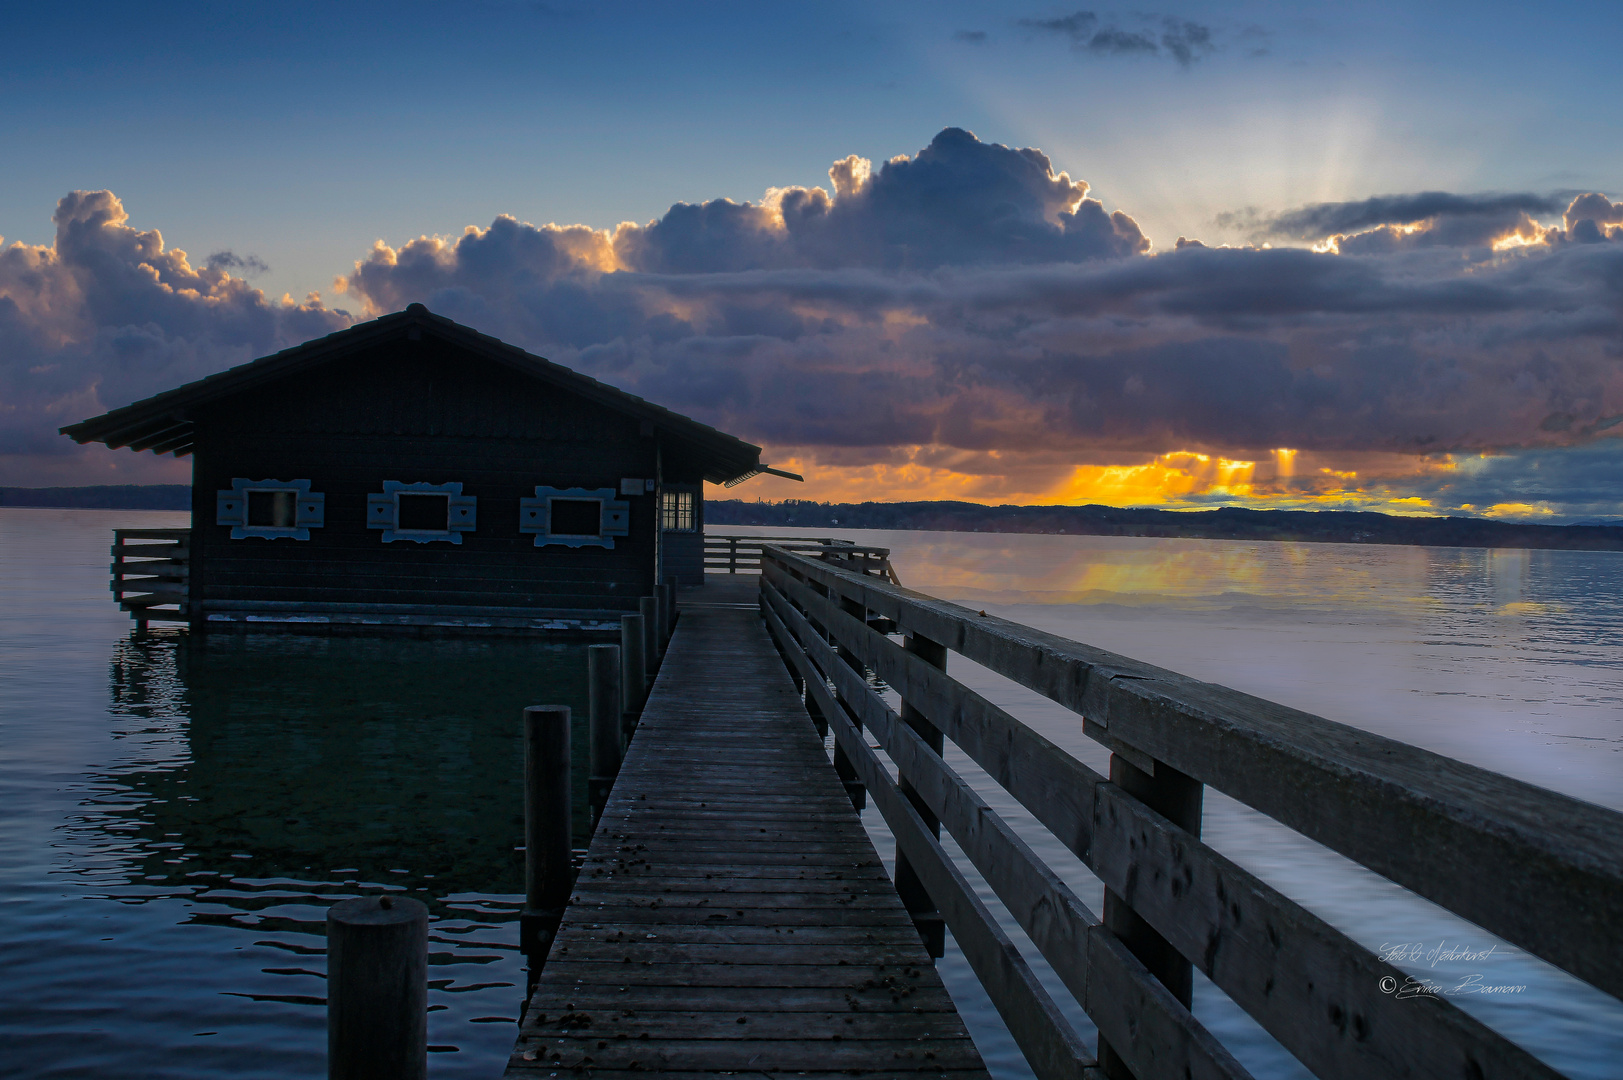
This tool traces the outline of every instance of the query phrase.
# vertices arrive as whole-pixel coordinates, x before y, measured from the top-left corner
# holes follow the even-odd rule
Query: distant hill
[[[1551,525],[1519,524],[1464,517],[1432,518],[1402,517],[1370,512],[1258,510],[1229,507],[1208,511],[1174,511],[1087,506],[987,506],[963,502],[827,503],[793,500],[775,503],[734,500],[706,501],[706,526],[742,525],[836,529],[925,530],[1324,542],[1503,548],[1531,548],[1623,551],[1623,526],[1599,524]]]
[[[187,485],[106,485],[104,486],[36,488],[0,487],[0,507],[81,508],[110,509],[170,510],[186,511],[191,509],[191,488]]]

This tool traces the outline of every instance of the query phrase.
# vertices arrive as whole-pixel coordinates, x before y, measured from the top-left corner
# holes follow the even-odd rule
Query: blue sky
[[[274,308],[284,294],[363,318],[406,296],[395,288],[333,290],[382,241],[397,253],[422,235],[452,240],[505,214],[528,225],[648,226],[678,202],[760,201],[769,189],[832,187],[829,164],[855,154],[873,164],[918,153],[947,128],[967,129],[984,145],[1036,149],[1107,212],[1126,213],[1149,245],[1130,254],[1149,263],[1171,254],[1179,236],[1232,245],[1325,246],[1329,238],[1281,231],[1281,215],[1300,208],[1430,192],[1524,196],[1539,228],[1563,226],[1563,206],[1586,191],[1623,199],[1623,66],[1615,60],[1623,13],[1615,4],[1463,5],[1162,4],[1150,10],[1031,4],[645,5],[491,2],[460,4],[13,6],[0,19],[7,50],[0,113],[0,236],[31,251],[55,251],[57,202],[72,191],[111,191],[133,229],[218,267]],[[829,495],[925,493],[1046,501],[1120,494],[1120,499],[1280,499],[1291,470],[1261,461],[1292,425],[1166,426],[1162,440],[1056,438],[1068,458],[1000,472],[983,455],[1032,451],[940,425],[880,449],[775,421],[769,401],[722,409],[676,387],[674,403],[824,473]],[[51,430],[69,401],[108,408],[287,341],[327,316],[270,317],[260,338],[200,331],[184,315],[139,317],[139,300],[88,306],[66,331],[17,277],[12,297],[34,322],[0,362],[0,401]],[[1609,329],[1593,327],[1548,346],[1546,362],[1574,367],[1535,424],[1487,417],[1483,393],[1515,382],[1505,358],[1469,397],[1437,404],[1476,411],[1482,422],[1401,432],[1395,422],[1301,448],[1317,469],[1359,476],[1339,491],[1394,509],[1525,505],[1547,517],[1552,506],[1487,493],[1436,499],[1437,452],[1500,463],[1463,471],[1498,476],[1515,449],[1593,441],[1583,432],[1614,412]],[[590,370],[597,347],[536,316],[546,297],[495,295],[449,279],[419,282],[431,307]],[[0,448],[0,482],[143,474],[156,466],[55,452],[25,431]],[[1169,328],[1142,323],[1139,336],[1071,326],[1064,353],[1091,362],[1168,347]],[[88,338],[149,324],[162,327],[166,359],[104,373]],[[1555,279],[1589,298],[1553,306],[1606,311],[1609,261],[1580,267],[1552,233],[1542,291]],[[677,367],[702,384],[691,349],[680,364],[659,355],[592,373],[670,395]],[[1303,322],[1323,317],[1324,305],[1259,330],[1223,327],[1222,334],[1270,337],[1288,369],[1310,371]],[[1451,325],[1418,327],[1403,345],[1435,368],[1437,334],[1455,334],[1445,362],[1472,367],[1460,311]],[[1398,251],[1373,272],[1391,287],[1452,272]],[[936,416],[947,413],[941,343],[912,340],[909,355],[933,370]],[[932,273],[1011,258],[1005,245],[945,259]],[[1219,461],[1252,461],[1251,486],[1214,476]],[[1209,329],[1180,343],[1227,364]],[[617,255],[615,289],[653,267]],[[1051,258],[1080,268],[1105,255],[1066,249]],[[1543,317],[1525,290],[1515,306],[1529,324]],[[72,363],[39,352],[69,335]],[[1460,249],[1480,253],[1503,240],[1503,228]],[[1499,281],[1535,271],[1493,263]],[[79,377],[39,385],[38,368]],[[906,316],[941,329],[941,317],[920,309]],[[1015,200],[1015,214],[1057,212]],[[891,261],[883,273],[926,272]],[[1443,217],[1419,232],[1441,239]]]

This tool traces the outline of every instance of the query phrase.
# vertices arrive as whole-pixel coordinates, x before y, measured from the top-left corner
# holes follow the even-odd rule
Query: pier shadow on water
[[[154,963],[150,995],[169,998],[172,1008],[153,1007],[166,1034],[145,1025],[137,1041],[167,1076],[216,1075],[215,1054],[192,1051],[203,1042],[252,1050],[257,1075],[321,1075],[325,1055],[324,910],[341,899],[384,891],[420,898],[430,910],[431,1075],[497,1075],[511,1045],[525,978],[516,943],[523,874],[522,707],[556,702],[573,707],[577,845],[586,841],[586,645],[503,640],[448,641],[258,636],[193,639],[185,634],[135,634],[117,643],[109,665],[109,714],[125,754],[87,778],[82,813],[63,825],[62,845],[76,853],[67,870],[86,895],[149,911],[164,930],[135,910],[119,914],[111,946],[155,934],[170,955]]]

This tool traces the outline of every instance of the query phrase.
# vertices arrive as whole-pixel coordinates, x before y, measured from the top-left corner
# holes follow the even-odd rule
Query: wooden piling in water
[[[334,904],[327,912],[328,1080],[425,1080],[427,1073],[427,909],[421,902],[405,897],[361,897]]]
[[[521,916],[520,949],[535,965],[544,959],[563,913],[573,883],[570,760],[571,711],[567,706],[545,705],[525,708],[523,715],[525,750],[525,876],[526,904]]]
[[[589,715],[589,797],[594,823],[601,814],[619,769],[622,755],[623,717],[621,682],[621,648],[617,645],[592,645],[588,649]]]
[[[646,662],[644,656],[645,637],[641,614],[627,614],[621,617],[621,681],[623,704],[623,743],[628,743],[647,696]]]
[[[657,669],[661,653],[659,625],[659,603],[656,597],[648,596],[640,599],[639,604],[644,633],[644,656],[646,677],[650,686]]]

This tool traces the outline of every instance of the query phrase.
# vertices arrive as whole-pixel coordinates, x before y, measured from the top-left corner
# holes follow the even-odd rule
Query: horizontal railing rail
[[[814,554],[825,561],[850,564],[859,572],[877,574],[899,585],[899,580],[889,562],[889,549],[856,544],[852,541],[828,537],[776,537],[706,534],[704,541],[704,565],[706,573],[751,574],[760,572],[762,552],[765,545],[776,544],[788,550]]]
[[[131,613],[139,628],[145,629],[150,620],[186,621],[189,617],[189,574],[191,529],[115,529],[112,552],[110,588],[120,609]]]
[[[1623,985],[1623,815],[1360,730],[970,610],[768,544],[760,580],[764,614],[812,708],[835,732],[837,764],[869,792],[898,840],[898,890],[913,875],[947,923],[1038,1075],[1046,1080],[1094,1067],[1077,1038],[935,840],[936,821],[944,826],[1099,1030],[1104,1071],[1112,1076],[1244,1076],[1244,1069],[1189,1012],[1189,972],[1197,967],[1319,1077],[1554,1077],[1557,1072],[1438,994],[1396,1002],[1387,987],[1404,985],[1406,974],[1199,840],[1202,786],[1210,785],[1618,997]],[[946,654],[956,651],[1078,713],[1083,731],[1113,751],[1108,779],[945,673]],[[1103,914],[1091,912],[940,755],[941,737],[949,738],[1085,864],[1107,887]],[[894,711],[867,678],[870,673],[899,693],[903,708]],[[860,730],[870,731],[899,773],[894,782]]]

